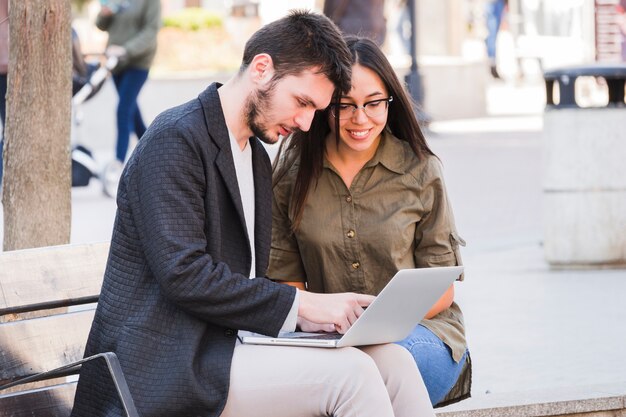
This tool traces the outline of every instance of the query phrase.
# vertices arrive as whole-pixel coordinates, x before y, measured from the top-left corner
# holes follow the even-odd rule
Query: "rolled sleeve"
[[[464,246],[465,242],[461,239],[456,230],[454,218],[445,186],[439,161],[435,158],[431,158],[427,168],[423,172],[422,182],[425,185],[420,197],[424,210],[422,217],[416,228],[415,237],[416,244],[414,254],[416,266],[421,267],[454,266],[462,264],[459,246]]]

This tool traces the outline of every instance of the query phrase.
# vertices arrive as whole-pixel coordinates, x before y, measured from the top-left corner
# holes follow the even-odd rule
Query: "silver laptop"
[[[345,334],[331,333],[308,333],[302,332],[282,333],[277,337],[272,337],[254,334],[243,336],[242,343],[254,344],[334,348],[339,347],[367,345],[395,342],[404,339],[421,320],[435,303],[461,274],[463,270],[462,266],[455,267],[440,267],[399,270],[376,298],[348,330]]]

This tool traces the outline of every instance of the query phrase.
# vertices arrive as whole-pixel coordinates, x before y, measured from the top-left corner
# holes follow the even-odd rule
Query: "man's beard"
[[[250,94],[247,99],[244,109],[246,116],[246,122],[249,128],[258,139],[267,144],[274,144],[279,140],[277,135],[275,139],[269,135],[265,126],[263,126],[261,120],[263,119],[267,120],[266,115],[269,107],[269,103],[273,97],[273,92],[275,84],[271,83],[265,90],[258,90]]]

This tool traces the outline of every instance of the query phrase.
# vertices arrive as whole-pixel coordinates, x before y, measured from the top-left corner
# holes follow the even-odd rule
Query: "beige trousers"
[[[434,417],[434,412],[425,387],[414,360],[407,350],[397,345],[391,344],[354,348],[343,348],[335,349],[296,347],[262,346],[239,344],[235,349],[232,364],[230,387],[226,405],[221,417],[271,416],[276,417],[311,417],[322,416],[345,417]]]

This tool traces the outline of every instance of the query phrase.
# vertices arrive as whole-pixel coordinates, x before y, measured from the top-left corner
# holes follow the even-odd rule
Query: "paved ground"
[[[541,106],[537,107],[534,96],[541,94],[540,88],[512,89],[499,85],[492,90],[491,100],[501,103],[500,109],[506,114],[507,100],[517,104],[513,110],[520,116],[502,114],[482,120],[447,122],[433,125],[436,135],[431,137],[431,144],[444,162],[447,181],[460,232],[469,243],[464,252],[467,280],[457,287],[457,299],[465,313],[468,337],[475,365],[473,394],[477,396],[489,392],[503,392],[614,383],[626,380],[626,366],[619,358],[626,339],[626,306],[622,300],[626,285],[626,270],[592,270],[552,271],[543,258],[541,162],[542,144]],[[520,101],[529,104],[525,109],[519,107]]]
[[[475,365],[473,394],[477,396],[486,393],[626,382],[626,362],[620,359],[626,340],[626,307],[622,296],[626,291],[626,270],[596,270],[552,271],[544,260],[542,250],[542,203],[541,170],[543,90],[541,84],[535,83],[518,87],[500,82],[489,89],[489,118],[433,123],[429,138],[433,148],[443,161],[449,193],[454,207],[460,233],[469,243],[463,252],[467,270],[465,282],[457,285],[457,299],[465,312],[468,337]],[[102,195],[100,184],[94,180],[89,187],[73,189],[72,243],[109,240],[115,209],[114,201]],[[113,154],[115,94],[109,82],[98,95],[84,105],[84,123],[77,131],[81,141],[96,151],[97,160],[103,165]],[[139,99],[147,121],[164,109],[193,97],[207,85],[208,80],[150,80]]]

